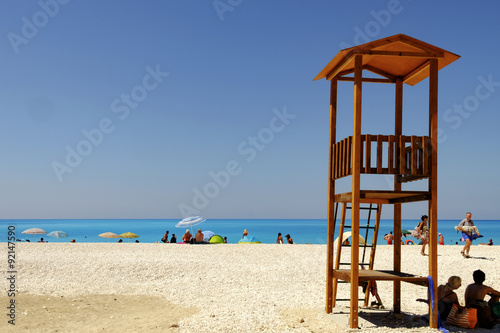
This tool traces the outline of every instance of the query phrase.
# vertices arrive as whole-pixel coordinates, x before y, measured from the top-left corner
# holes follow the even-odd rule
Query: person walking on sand
[[[444,238],[441,233],[438,234],[439,238],[439,243],[437,244],[441,245],[444,245]]]
[[[278,233],[278,235],[276,243],[279,244],[283,244],[283,238],[281,233]]]
[[[428,219],[428,215],[425,215],[421,216],[421,221],[416,229],[418,233],[418,235],[416,235],[416,238],[421,240],[422,244],[421,255],[423,256],[427,255],[425,253],[425,247],[428,242],[429,236],[427,223]]]
[[[458,229],[462,231],[462,236],[466,243],[461,253],[465,258],[470,258],[469,253],[471,244],[473,239],[472,236],[472,231],[466,231],[462,228],[465,226],[465,227],[474,226],[474,224],[472,220],[471,219],[471,214],[472,213],[468,212],[466,214],[466,218],[461,221],[458,226]]]
[[[394,235],[393,237],[392,230],[390,233],[384,236],[384,240],[386,240],[388,245],[392,245],[393,243]]]

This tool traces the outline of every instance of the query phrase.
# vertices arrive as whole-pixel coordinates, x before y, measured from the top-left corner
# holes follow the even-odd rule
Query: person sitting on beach
[[[441,233],[438,234],[439,238],[439,243],[437,244],[441,245],[444,245],[444,238]]]
[[[248,233],[247,229],[244,229],[243,235],[242,238],[243,238],[248,235]]]
[[[285,237],[287,238],[287,244],[293,244],[293,240],[289,234],[288,233]]]
[[[203,241],[204,236],[202,232],[201,233],[201,229],[198,229],[198,231],[196,235],[195,234],[196,243],[200,244],[204,242]]]
[[[227,237],[224,237],[224,243],[227,244]]]
[[[489,239],[489,242],[485,244],[486,243],[480,243],[480,245],[485,245],[492,246],[493,244],[492,239]]]
[[[73,239],[69,242],[74,243],[77,241],[74,239]]]
[[[466,307],[477,308],[478,321],[479,327],[492,328],[495,323],[493,308],[500,306],[498,304],[500,300],[500,292],[490,287],[482,284],[485,280],[485,273],[480,270],[473,271],[473,277],[474,283],[467,286],[464,297],[465,299]],[[487,303],[484,299],[487,294],[491,297]],[[496,320],[498,323],[498,318]]]
[[[118,242],[118,243],[122,243],[123,241],[121,238]]]
[[[171,243],[175,244],[176,242],[177,244],[177,240],[175,234],[172,234],[172,236],[170,242]]]
[[[182,239],[185,243],[189,243],[192,237],[192,236],[189,229],[187,229],[185,234],[183,235]]]
[[[135,243],[139,243],[139,240],[135,240]]]
[[[166,232],[164,236],[161,240],[163,243],[167,243],[169,242],[168,239],[169,231],[166,231]]]
[[[346,246],[350,245],[350,243],[347,237],[343,242],[342,245]]]
[[[440,316],[441,320],[445,321],[447,318],[454,303],[461,309],[465,308],[459,304],[458,297],[454,290],[458,289],[461,285],[461,278],[457,276],[451,276],[446,284],[438,286],[438,309]],[[428,303],[428,300],[424,299],[417,299],[417,301]]]
[[[38,243],[45,243],[44,239],[42,237],[39,242],[38,240]]]
[[[278,233],[278,235],[276,243],[279,244],[283,244],[283,238],[281,233]]]

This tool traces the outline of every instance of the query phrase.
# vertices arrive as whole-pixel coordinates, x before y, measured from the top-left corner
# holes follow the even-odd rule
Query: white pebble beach
[[[8,318],[4,313],[0,326],[0,331],[59,332],[140,332],[144,331],[201,332],[340,332],[351,331],[337,316],[325,314],[326,245],[229,244],[215,245],[151,244],[141,243],[16,243],[16,303],[15,326],[8,323]],[[392,316],[392,282],[378,281],[378,291],[386,309],[378,314],[364,317],[360,307],[360,325],[363,332],[438,332],[416,317],[427,314],[427,305],[415,300],[427,297],[427,288],[402,282],[402,316]],[[500,291],[499,261],[500,247],[472,245],[469,260],[459,255],[463,246],[455,245],[438,246],[438,283],[443,284],[452,274],[462,277],[462,286],[456,291],[463,305],[465,287],[472,282],[472,272],[479,268],[487,274],[485,283]],[[428,276],[428,257],[420,255],[421,246],[402,246],[402,272]],[[379,245],[376,252],[375,269],[392,270],[393,246]],[[4,278],[1,298],[5,314],[11,297],[7,297],[10,282]],[[333,313],[349,312],[348,302],[338,302]],[[347,297],[349,284],[339,284],[339,297]],[[469,330],[444,324],[450,332],[465,332]],[[492,330],[476,329],[475,332],[500,332],[500,324]],[[2,276],[9,277],[8,270],[4,264]]]

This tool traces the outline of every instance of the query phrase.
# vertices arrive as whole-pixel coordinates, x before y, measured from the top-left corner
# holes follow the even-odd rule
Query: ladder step
[[[351,264],[350,262],[348,263],[341,263],[343,262],[339,263],[339,265],[345,265],[343,266],[348,265],[350,266]],[[369,263],[359,263],[359,265],[365,266],[369,266]]]

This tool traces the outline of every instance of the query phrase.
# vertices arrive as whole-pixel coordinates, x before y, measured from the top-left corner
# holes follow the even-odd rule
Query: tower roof
[[[315,80],[326,78],[328,80],[354,72],[354,56],[358,54],[363,54],[362,61],[363,68],[377,74],[392,80],[398,78],[402,78],[403,82],[413,86],[429,76],[429,60],[434,58],[438,59],[438,68],[439,70],[451,63],[460,58],[460,56],[419,40],[403,34],[400,34],[392,36],[349,48],[341,50],[314,79]]]

